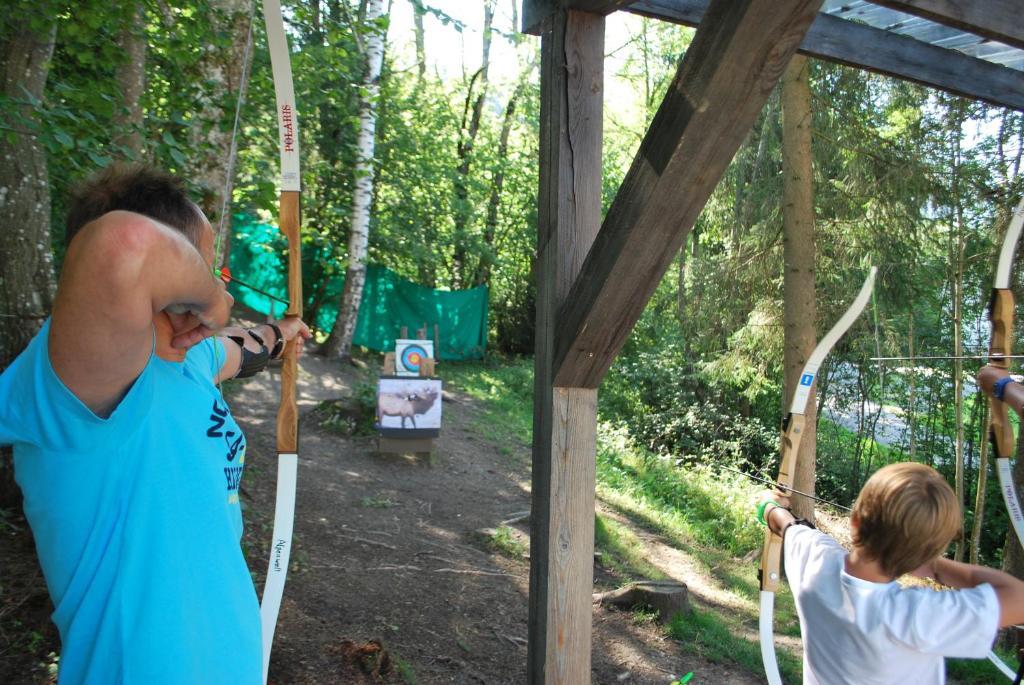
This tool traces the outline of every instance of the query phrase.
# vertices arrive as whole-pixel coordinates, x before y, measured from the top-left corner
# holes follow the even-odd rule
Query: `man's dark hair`
[[[109,212],[118,210],[134,212],[149,217],[181,232],[194,245],[198,246],[203,226],[202,218],[197,207],[188,197],[183,182],[165,171],[143,164],[114,164],[100,171],[73,190],[66,221],[65,246],[69,245],[82,227]]]

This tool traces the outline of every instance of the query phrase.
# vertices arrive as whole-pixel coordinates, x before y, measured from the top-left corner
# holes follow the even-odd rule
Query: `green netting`
[[[387,268],[372,264],[368,268],[353,343],[379,351],[392,351],[401,327],[407,327],[413,338],[416,330],[426,325],[429,338],[433,338],[435,323],[439,329],[435,357],[442,360],[481,359],[487,345],[488,293],[486,286],[460,291],[444,291],[427,288],[402,278]],[[254,221],[251,217],[235,215],[236,230],[231,248],[230,265],[232,274],[239,279],[271,294],[287,299],[285,267],[281,256],[286,244],[276,227]],[[330,330],[333,325],[344,284],[344,276],[324,278],[311,276],[324,271],[317,267],[330,257],[303,245],[304,308],[308,315],[317,301],[313,324],[321,330]],[[234,283],[230,290],[237,300],[258,311],[280,316],[285,309],[285,305]]]

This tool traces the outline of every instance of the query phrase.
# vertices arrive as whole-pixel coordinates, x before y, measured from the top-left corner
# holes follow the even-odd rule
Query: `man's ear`
[[[859,527],[860,521],[859,515],[855,512],[851,512],[850,517],[850,525],[851,533],[855,538],[856,532]]]

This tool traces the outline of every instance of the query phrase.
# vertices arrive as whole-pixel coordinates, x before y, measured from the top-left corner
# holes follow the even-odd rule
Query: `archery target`
[[[433,341],[427,340],[406,340],[398,339],[396,343],[396,375],[403,376],[419,376],[423,360],[433,358]]]

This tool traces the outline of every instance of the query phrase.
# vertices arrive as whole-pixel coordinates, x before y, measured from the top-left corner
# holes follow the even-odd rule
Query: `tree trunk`
[[[211,30],[231,36],[224,49],[205,49],[199,67],[202,80],[207,84],[197,102],[197,123],[190,128],[190,149],[195,151],[192,178],[202,189],[201,207],[217,232],[219,265],[225,263],[230,252],[231,224],[230,202],[233,186],[233,168],[236,140],[233,126],[238,102],[244,101],[252,53],[249,35],[252,6],[249,0],[213,0],[208,19],[215,27]]]
[[[910,461],[914,461],[916,453],[916,429],[917,423],[916,400],[916,383],[917,375],[916,371],[912,371],[908,380],[908,430],[909,434],[908,449],[908,456]],[[910,368],[914,369],[915,346],[914,339],[914,318],[913,297],[911,296],[908,307],[908,351]]]
[[[417,80],[419,85],[422,86],[425,79],[426,66],[425,43],[425,34],[423,18],[425,11],[423,5],[422,0],[411,0],[413,11],[415,38],[415,45],[417,60]]]
[[[964,239],[963,212],[959,195],[960,143],[963,112],[960,104],[953,104],[951,127],[951,194],[954,204],[952,220],[954,228],[954,238],[952,260],[951,288],[953,303],[953,313],[952,322],[955,360],[953,374],[954,410],[956,435],[955,444],[955,492],[961,508],[965,505],[964,460],[963,396],[962,331],[963,269],[965,244]],[[962,529],[957,539],[954,557],[955,561],[962,561],[965,557],[965,541]]]
[[[39,120],[37,110],[25,100],[42,101],[55,43],[56,11],[39,13],[38,17],[49,17],[48,21],[39,20],[32,15],[10,16],[1,25],[3,32],[0,36],[0,87],[17,124],[6,131],[4,154],[0,156],[0,226],[5,227],[0,233],[0,371],[8,367],[38,331],[51,310],[54,292],[54,279],[50,227],[50,191],[45,149],[39,138]],[[12,464],[5,448],[0,458],[0,508],[20,507],[20,494],[14,482]]]
[[[810,89],[807,57],[795,56],[790,63],[782,80],[783,162],[784,297],[784,336],[785,397],[787,402],[793,397],[803,367],[816,344],[815,251],[812,163]],[[815,494],[816,392],[812,389],[807,405],[807,422],[794,475],[794,488],[810,494]],[[793,501],[794,511],[798,517],[814,520],[814,502],[807,498],[795,497]]]
[[[470,283],[470,270],[467,264],[467,244],[472,215],[469,194],[470,170],[475,141],[478,134],[488,87],[489,60],[494,10],[494,0],[484,0],[484,23],[481,67],[471,80],[465,103],[457,152],[460,161],[454,183],[455,196],[454,229],[453,282],[454,287],[468,287]],[[474,100],[474,83],[479,78],[479,87]],[[471,115],[469,106],[472,101]]]
[[[977,564],[979,560],[979,555],[982,527],[985,509],[989,455],[988,427],[990,420],[987,399],[983,393],[979,391],[976,402],[984,407],[982,428],[979,443],[979,458],[977,472],[977,484],[975,496],[974,515],[970,545],[970,563]]]
[[[136,2],[132,21],[122,26],[118,41],[118,47],[124,59],[115,72],[121,95],[121,106],[114,115],[114,129],[116,133],[112,142],[115,147],[121,147],[125,158],[132,160],[140,159],[143,155],[143,130],[144,118],[141,98],[145,90],[145,72],[147,53],[147,42],[145,34],[145,4]]]
[[[348,262],[342,299],[335,324],[324,346],[324,353],[331,358],[349,358],[365,281],[371,204],[374,190],[374,157],[377,108],[384,49],[384,35],[377,25],[382,13],[382,0],[369,0],[366,9],[366,23],[371,29],[366,44],[367,64],[359,106],[360,127],[357,139],[357,153],[351,229],[348,248]]]
[[[518,101],[522,93],[523,83],[521,82],[512,93],[505,109],[500,136],[497,158],[497,166],[492,181],[485,222],[484,243],[484,252],[480,255],[474,285],[484,285],[489,282],[491,269],[496,255],[494,245],[497,229],[501,195],[503,189],[506,159],[510,134],[514,121],[514,117]]]

